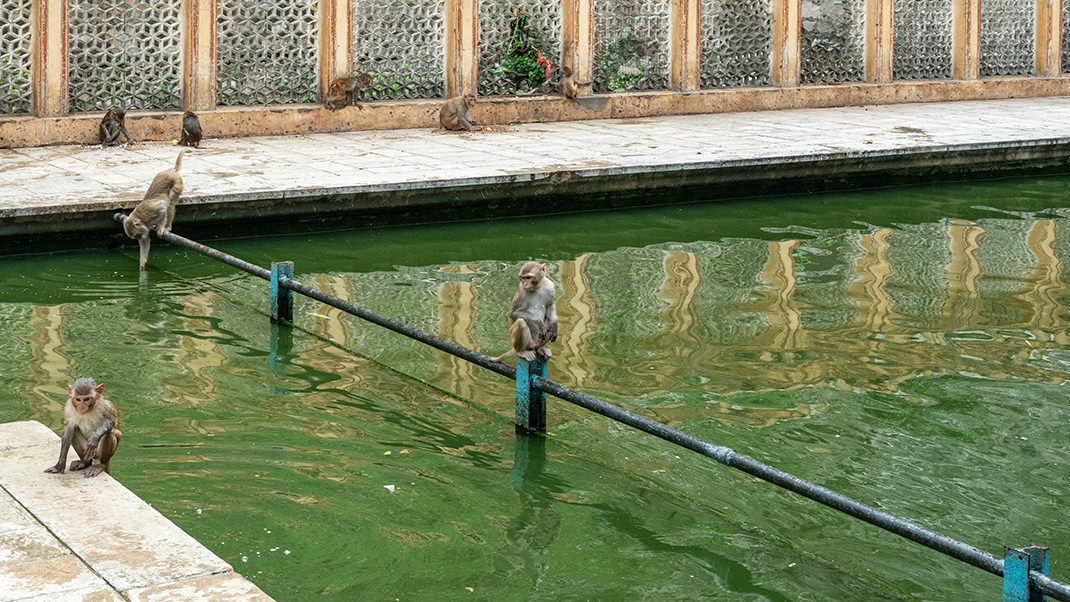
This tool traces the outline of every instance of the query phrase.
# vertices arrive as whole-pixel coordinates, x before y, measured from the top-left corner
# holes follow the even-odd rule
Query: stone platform
[[[271,598],[109,475],[86,479],[79,473],[47,474],[42,471],[55,462],[59,451],[59,437],[40,422],[33,421],[0,424],[0,601],[98,602],[119,601],[148,602],[271,602]]]
[[[682,202],[816,189],[903,185],[934,177],[971,177],[974,172],[1017,174],[1025,170],[1065,171],[1070,153],[1070,97],[1040,98],[807,109],[493,126],[479,132],[455,133],[425,129],[363,131],[270,137],[215,139],[209,130],[200,148],[187,152],[182,169],[186,189],[176,216],[175,232],[196,238],[214,224],[283,222],[285,229],[320,220],[332,227],[375,225],[383,214],[401,223],[640,205],[664,200],[662,190],[683,189]],[[52,232],[95,231],[122,238],[111,214],[137,204],[154,174],[172,165],[180,147],[154,142],[121,147],[59,146],[0,150],[0,239]]]

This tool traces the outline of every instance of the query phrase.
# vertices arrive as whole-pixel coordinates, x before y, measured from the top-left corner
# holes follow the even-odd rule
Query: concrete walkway
[[[59,437],[39,422],[19,422],[0,425],[0,602],[23,600],[58,602],[90,601],[185,602],[272,602],[270,598],[223,561],[106,474],[87,480],[79,473],[47,474],[42,471],[54,463],[59,452]]]
[[[292,136],[226,139],[209,139],[186,155],[182,170],[186,185],[177,223],[194,208],[223,204],[232,209],[246,203],[261,203],[256,210],[312,198],[349,199],[349,208],[359,208],[362,193],[521,183],[562,176],[645,176],[649,174],[726,171],[846,157],[865,162],[912,153],[959,155],[971,149],[1070,145],[1070,97],[1045,98],[812,109],[496,126],[474,133],[450,133],[428,129],[368,131]],[[139,200],[154,174],[173,164],[178,148],[165,143],[142,143],[123,148],[63,146],[0,150],[0,238],[10,224],[66,214],[68,218],[129,208]],[[759,178],[763,172],[757,169],[748,177]]]

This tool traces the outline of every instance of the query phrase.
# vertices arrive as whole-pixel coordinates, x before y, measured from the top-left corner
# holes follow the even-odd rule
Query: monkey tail
[[[180,170],[183,156],[186,152],[186,150],[182,150],[178,155],[174,168],[176,172]]]
[[[500,363],[506,358],[515,353],[514,349],[510,348],[510,349],[501,355],[490,359],[491,361]]]

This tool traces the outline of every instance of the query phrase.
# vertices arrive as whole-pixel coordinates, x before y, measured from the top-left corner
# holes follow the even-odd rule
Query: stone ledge
[[[117,594],[110,599],[107,594],[119,592],[140,600],[271,600],[219,558],[107,474],[88,480],[79,473],[49,474],[42,471],[57,460],[60,437],[37,421],[0,424],[0,532],[0,602],[44,595],[50,600],[98,600],[124,599]],[[108,549],[98,546],[102,538],[113,543]],[[71,511],[72,499],[82,508],[77,514]]]

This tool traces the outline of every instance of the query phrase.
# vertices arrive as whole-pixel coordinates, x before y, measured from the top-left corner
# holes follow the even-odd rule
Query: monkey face
[[[521,286],[525,289],[529,289],[533,287],[536,283],[536,276],[533,274],[521,274],[519,278],[520,278]]]
[[[87,414],[91,411],[96,401],[96,395],[72,395],[71,400],[76,410],[80,414]]]

